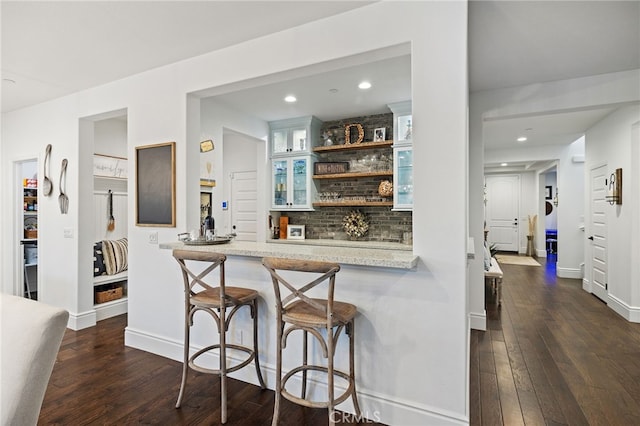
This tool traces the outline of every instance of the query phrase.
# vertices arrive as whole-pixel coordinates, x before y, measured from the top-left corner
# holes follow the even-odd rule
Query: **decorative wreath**
[[[355,238],[363,237],[367,232],[369,227],[368,221],[366,217],[361,211],[356,210],[348,213],[343,219],[343,228],[348,236]]]
[[[378,191],[380,196],[385,197],[389,197],[393,195],[393,185],[390,181],[386,180],[383,180],[379,185]]]

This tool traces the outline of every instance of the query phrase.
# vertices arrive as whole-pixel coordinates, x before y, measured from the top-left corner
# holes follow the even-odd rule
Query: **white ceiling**
[[[622,71],[640,68],[640,1],[471,1],[469,13],[470,87],[475,92]],[[587,130],[615,109],[605,105],[591,110],[554,112],[533,116],[499,119],[485,122],[483,127],[485,150],[493,150],[544,145],[566,145],[578,139]],[[549,162],[532,162],[522,161],[503,168],[498,164],[485,164],[485,171],[497,167],[504,171],[541,169],[549,167]],[[522,134],[529,139],[524,143],[519,143],[515,140]]]
[[[14,110],[247,40],[367,5],[372,2],[350,1],[176,1],[36,2],[3,0],[1,4],[2,59],[2,112]],[[469,11],[469,49],[470,87],[473,92],[640,68],[640,1],[471,1]],[[347,68],[322,65],[254,87],[216,94],[218,100],[267,120],[313,114],[325,120],[357,114],[381,112],[389,102],[407,99],[410,95],[410,56],[395,53],[377,56],[368,64],[356,61]],[[608,106],[597,110],[490,121],[486,123],[487,150],[514,145],[515,133],[531,127],[529,146],[536,143],[570,143],[610,111]],[[367,78],[375,85],[365,93],[355,88],[356,81]],[[293,106],[281,103],[284,94],[295,93],[300,101]]]
[[[2,105],[3,112],[31,105],[215,50],[314,21],[371,3],[369,1],[108,1],[1,1]],[[6,78],[14,80],[15,84],[4,82]]]

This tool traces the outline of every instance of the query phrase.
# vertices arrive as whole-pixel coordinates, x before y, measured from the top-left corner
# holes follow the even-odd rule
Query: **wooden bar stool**
[[[257,376],[262,389],[266,388],[261,374],[259,362],[257,330],[258,308],[257,302],[258,292],[251,289],[226,286],[224,265],[226,258],[225,254],[174,249],[173,255],[180,265],[184,280],[185,302],[185,329],[183,371],[181,385],[176,407],[180,408],[186,383],[187,367],[203,373],[219,375],[221,383],[221,423],[226,423],[227,417],[227,405],[226,384],[227,374],[242,368],[254,360]],[[193,324],[194,314],[199,311],[207,312],[215,320],[220,338],[219,343],[202,348],[189,357],[190,339],[190,328]],[[253,323],[253,348],[239,345],[226,343],[226,334],[231,320],[238,310],[245,306],[249,307]],[[199,356],[213,350],[219,350],[219,369],[210,369],[197,365],[195,361]],[[227,366],[226,349],[231,349],[244,352],[249,355],[245,360],[235,366]],[[186,261],[192,261],[197,264],[208,264],[204,270],[197,275],[188,268]],[[215,281],[215,277],[209,276],[215,269],[219,269],[218,287],[212,287],[209,283]],[[227,308],[231,309],[227,315]]]
[[[351,396],[357,418],[361,416],[356,391],[354,363],[354,318],[357,312],[356,306],[334,300],[335,275],[341,269],[338,264],[324,262],[271,258],[264,258],[262,263],[271,274],[276,299],[277,331],[277,344],[275,401],[272,425],[278,425],[281,396],[297,404],[314,408],[328,408],[329,424],[335,424],[335,407]],[[302,365],[293,368],[282,377],[282,351],[286,346],[287,337],[294,330],[303,330],[303,344]],[[307,375],[308,370],[327,372],[327,381],[328,393],[326,401],[312,401],[306,399]],[[335,345],[343,329],[349,337],[349,374],[334,369]],[[327,361],[327,365],[308,365],[307,338],[309,333],[316,338]],[[285,390],[287,381],[296,374],[302,372],[302,389],[300,398]],[[310,281],[294,284],[283,277],[283,271],[294,271],[307,273]],[[305,295],[306,292],[324,282],[328,282],[326,299],[311,298]],[[348,386],[344,393],[335,398],[334,394],[334,374],[348,381]],[[326,340],[322,335],[321,330],[326,330]]]

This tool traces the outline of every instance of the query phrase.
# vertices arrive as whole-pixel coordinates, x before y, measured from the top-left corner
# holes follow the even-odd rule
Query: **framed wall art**
[[[93,176],[127,179],[128,166],[126,158],[119,157],[100,154],[93,154]]]
[[[176,222],[175,147],[175,141],[136,147],[135,161],[136,169],[136,226],[176,227]]]

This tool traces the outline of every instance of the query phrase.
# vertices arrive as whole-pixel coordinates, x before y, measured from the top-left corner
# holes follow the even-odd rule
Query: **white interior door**
[[[518,252],[518,245],[519,225],[518,221],[519,213],[519,197],[520,187],[519,176],[515,175],[499,175],[495,176],[487,176],[485,180],[487,188],[487,200],[485,216],[489,233],[487,238],[490,243],[496,244],[497,249],[503,251],[511,251]]]
[[[607,179],[606,164],[592,169],[590,173],[591,183],[591,191],[590,198],[591,212],[590,223],[591,235],[588,237],[591,242],[591,274],[592,292],[599,298],[606,302],[608,294],[607,275],[607,234],[606,211],[607,203],[605,199],[607,185],[605,184]]]
[[[235,226],[236,240],[243,241],[257,241],[257,171],[247,171],[245,172],[232,172],[231,177],[231,225]]]

